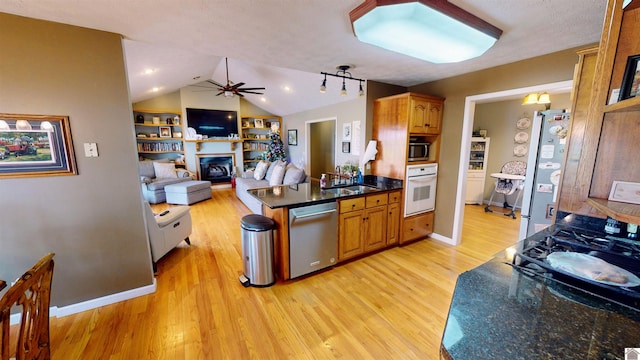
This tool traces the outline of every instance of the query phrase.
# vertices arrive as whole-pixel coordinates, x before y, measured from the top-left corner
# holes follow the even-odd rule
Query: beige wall
[[[466,96],[470,96],[561,81],[572,80],[574,67],[577,62],[576,48],[564,51],[459,76],[411,87],[410,91],[443,97],[446,99],[444,107],[436,205],[436,214],[434,224],[434,232],[446,237],[452,237],[458,176],[458,169],[463,123],[463,116]]]
[[[47,252],[56,252],[52,294],[52,306],[64,306],[152,284],[153,276],[144,222],[135,151],[133,124],[120,35],[0,13],[0,109],[7,113],[69,115],[78,175],[0,180],[0,201],[2,208],[0,219],[0,278],[9,281],[15,279]],[[97,142],[99,158],[84,157],[83,143]]]

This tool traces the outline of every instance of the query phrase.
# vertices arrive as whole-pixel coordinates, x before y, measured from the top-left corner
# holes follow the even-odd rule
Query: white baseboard
[[[435,240],[451,245],[457,245],[452,238],[446,237],[436,233],[433,233],[428,236]]]
[[[62,317],[108,305],[153,293],[156,291],[156,280],[154,277],[152,285],[145,286],[98,298],[85,301],[80,303],[59,307],[56,306],[50,307],[50,317]],[[21,318],[21,313],[11,315],[9,324],[14,325],[19,323]]]

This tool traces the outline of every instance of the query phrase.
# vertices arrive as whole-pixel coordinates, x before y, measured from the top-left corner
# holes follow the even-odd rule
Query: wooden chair
[[[28,271],[23,274],[6,292],[0,300],[0,360],[8,360],[12,355],[16,360],[37,359],[50,359],[49,328],[49,316],[50,294],[54,263],[53,258],[55,254],[51,253],[43,257]],[[11,337],[10,326],[11,307],[16,306],[21,307],[21,318],[17,335],[17,339]]]

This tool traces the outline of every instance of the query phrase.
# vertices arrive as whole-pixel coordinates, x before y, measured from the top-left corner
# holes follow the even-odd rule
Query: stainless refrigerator
[[[561,173],[570,114],[561,110],[548,110],[541,112],[535,112],[531,126],[531,130],[522,206],[519,238],[523,239],[543,229],[551,224],[556,208],[556,203],[559,189],[558,185]]]

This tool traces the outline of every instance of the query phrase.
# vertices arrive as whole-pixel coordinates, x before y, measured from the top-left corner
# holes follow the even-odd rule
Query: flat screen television
[[[237,111],[202,109],[186,108],[186,121],[188,127],[194,128],[197,134],[205,135],[210,138],[221,137],[227,138],[231,134],[239,134],[238,129]]]

